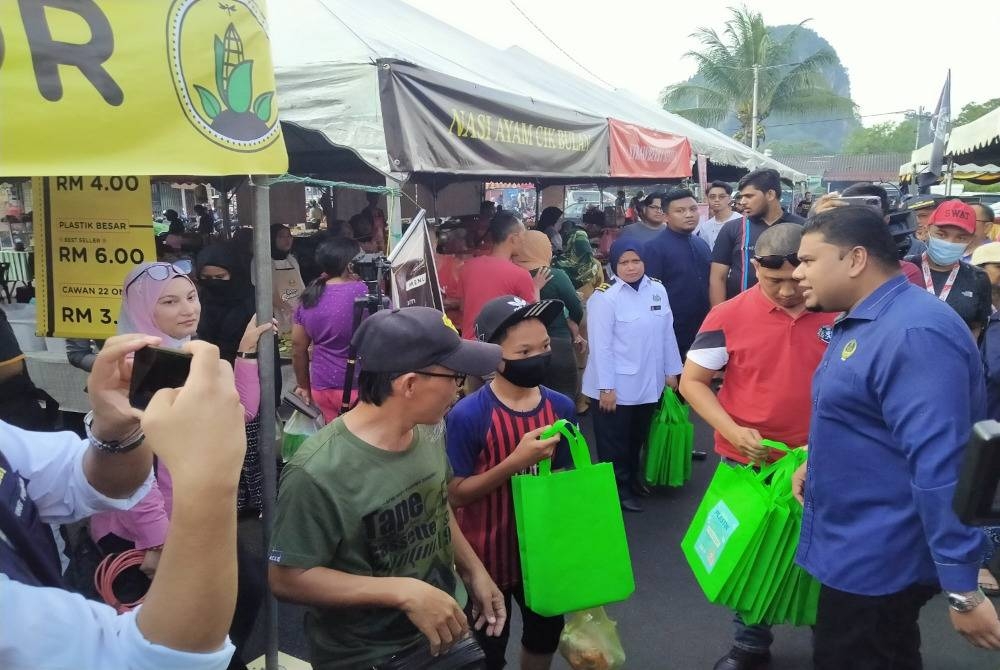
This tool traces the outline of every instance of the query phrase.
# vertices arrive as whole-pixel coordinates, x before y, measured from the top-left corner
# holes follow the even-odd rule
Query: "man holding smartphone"
[[[243,415],[229,365],[219,360],[217,347],[199,341],[184,345],[194,355],[190,376],[182,388],[160,390],[143,413],[128,405],[127,357],[143,347],[160,343],[157,337],[123,335],[109,339],[96,359],[87,385],[94,411],[86,419],[88,439],[82,440],[72,433],[31,433],[0,422],[0,667],[6,670],[33,670],[40,667],[143,668],[221,670],[227,667],[235,649],[226,637],[235,608],[237,575],[235,499],[245,447]],[[145,496],[151,485],[154,454],[173,472],[173,519],[158,570],[141,608],[119,616],[113,608],[62,590],[59,559],[48,523],[67,523],[102,510],[131,508]]]

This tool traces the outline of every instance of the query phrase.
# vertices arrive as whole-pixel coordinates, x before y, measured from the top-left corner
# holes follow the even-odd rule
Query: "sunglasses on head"
[[[796,268],[801,263],[796,253],[792,253],[787,255],[777,255],[753,256],[753,259],[759,263],[763,267],[769,269],[780,269],[786,261]]]
[[[182,259],[172,263],[158,263],[151,265],[137,275],[126,285],[124,291],[127,292],[130,287],[144,275],[148,275],[152,280],[159,281],[163,281],[178,276],[187,276],[193,271],[193,265],[191,261],[187,259]]]

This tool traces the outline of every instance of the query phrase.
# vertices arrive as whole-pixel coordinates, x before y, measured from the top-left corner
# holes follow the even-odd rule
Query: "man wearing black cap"
[[[559,437],[540,439],[542,431],[560,418],[576,423],[575,403],[568,397],[541,385],[552,357],[547,325],[562,314],[564,304],[556,299],[530,303],[510,294],[488,302],[476,319],[475,330],[478,339],[501,345],[504,365],[491,382],[460,401],[447,416],[447,449],[454,476],[449,485],[450,500],[455,507],[460,527],[504,595],[505,609],[509,610],[512,599],[517,600],[523,620],[520,667],[524,670],[547,670],[558,646],[564,617],[545,617],[530,610],[525,603],[515,524],[510,478],[553,456]],[[502,670],[510,627],[505,626],[499,639],[476,634],[486,654],[486,670]]]
[[[462,609],[471,600],[474,627],[498,636],[506,621],[503,597],[455,522],[447,498],[448,465],[441,422],[467,375],[485,375],[497,369],[501,358],[500,346],[462,339],[444,314],[426,306],[378,312],[362,322],[353,339],[361,368],[358,404],[307,441],[284,468],[270,556],[270,585],[278,598],[311,606],[306,623],[314,669],[327,670],[389,666],[390,660],[448,653],[460,657],[450,668],[482,668],[482,651],[468,635],[470,623]]]

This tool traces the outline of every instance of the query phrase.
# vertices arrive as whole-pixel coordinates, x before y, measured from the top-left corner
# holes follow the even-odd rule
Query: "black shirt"
[[[971,329],[986,326],[992,312],[991,286],[988,274],[979,268],[962,261],[954,284],[946,300],[947,304],[952,307]],[[940,295],[951,271],[936,271],[930,270],[935,295]],[[922,268],[922,256],[917,255],[905,259]]]
[[[749,249],[745,249],[744,240],[746,236],[747,220],[742,218],[732,220],[723,225],[717,237],[712,253],[712,262],[729,266],[726,285],[726,298],[731,298],[739,294],[743,289],[743,263],[744,253],[752,258],[757,239],[770,226],[764,222],[763,217],[750,217],[749,222]],[[787,222],[802,224],[806,221],[803,218],[783,210],[781,217],[770,225]],[[754,286],[758,281],[754,269],[749,266],[746,288]]]

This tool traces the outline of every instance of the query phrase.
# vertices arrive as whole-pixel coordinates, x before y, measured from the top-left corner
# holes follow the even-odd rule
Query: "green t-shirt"
[[[463,608],[468,598],[465,589],[455,570],[447,500],[447,483],[450,473],[441,426],[417,426],[412,446],[404,452],[389,452],[367,444],[348,431],[340,417],[305,442],[284,469],[281,478],[270,560],[280,565],[299,568],[325,567],[357,575],[377,577],[410,577],[420,579],[452,595]],[[384,608],[312,608],[306,615],[306,630],[311,646],[313,668],[326,670],[366,667],[424,639],[402,611]]]

